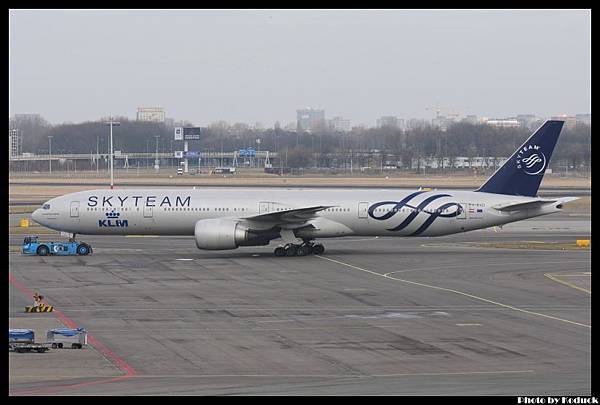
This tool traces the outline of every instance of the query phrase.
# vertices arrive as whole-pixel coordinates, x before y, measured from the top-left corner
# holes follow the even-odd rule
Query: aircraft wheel
[[[42,245],[38,247],[36,253],[40,256],[44,256],[48,255],[49,251],[48,247],[46,245]]]
[[[318,255],[323,253],[325,249],[323,245],[321,244],[315,244],[312,248],[313,253]]]
[[[291,244],[285,246],[284,248],[286,256],[295,256],[297,251],[297,249],[295,245]]]
[[[285,256],[286,253],[283,247],[282,246],[278,246],[280,247],[275,248],[274,253],[275,256],[280,257]]]
[[[302,245],[297,248],[296,253],[297,256],[305,256],[309,254],[310,252],[310,247],[307,245]]]

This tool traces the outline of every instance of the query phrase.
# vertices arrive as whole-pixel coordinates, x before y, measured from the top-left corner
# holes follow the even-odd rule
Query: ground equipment
[[[73,241],[61,242],[40,242],[38,236],[28,236],[24,238],[22,249],[22,253],[26,254],[43,256],[50,255],[62,255],[66,256],[73,255],[87,255],[93,252],[91,246],[84,242]]]

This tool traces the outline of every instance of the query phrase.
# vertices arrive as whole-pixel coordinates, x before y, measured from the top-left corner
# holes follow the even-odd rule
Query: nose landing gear
[[[274,255],[278,257],[289,256],[287,257],[296,256],[306,256],[312,254],[322,254],[325,250],[323,245],[312,241],[308,241],[301,244],[297,244],[287,243],[287,244],[278,246],[274,251]]]

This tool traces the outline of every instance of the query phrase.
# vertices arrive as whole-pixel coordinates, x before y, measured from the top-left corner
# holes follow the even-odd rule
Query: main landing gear
[[[304,256],[312,254],[322,254],[325,249],[323,245],[318,243],[314,243],[310,241],[301,244],[297,244],[287,243],[287,244],[278,246],[274,251],[275,256],[281,257],[284,256]]]

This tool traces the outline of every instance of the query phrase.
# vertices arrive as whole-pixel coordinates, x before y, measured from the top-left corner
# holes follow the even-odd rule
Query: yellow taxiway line
[[[556,274],[546,273],[543,275],[552,280],[570,287],[584,292],[590,295],[591,295],[591,291],[581,287],[575,285],[566,281],[556,278],[556,276],[563,277],[572,277],[576,276],[583,277],[587,277],[587,276],[591,277],[591,273],[571,274]]]

